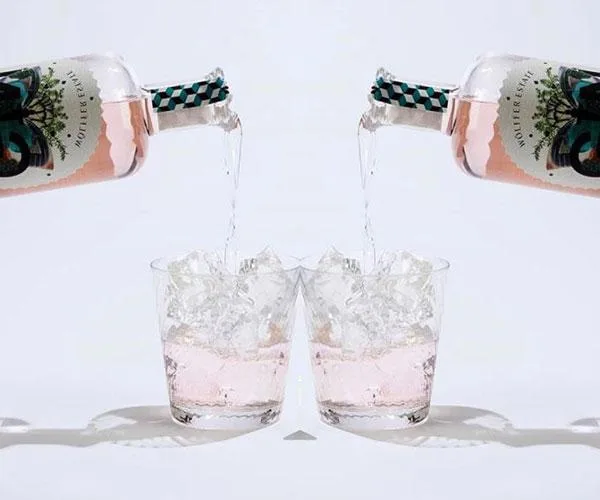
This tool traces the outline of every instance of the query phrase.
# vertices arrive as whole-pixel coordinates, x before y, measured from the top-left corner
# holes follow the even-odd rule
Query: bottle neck
[[[237,114],[230,110],[231,94],[220,69],[217,69],[202,80],[166,85],[147,86],[145,89],[148,94],[147,104],[147,113],[150,118],[149,128],[152,134],[169,129],[206,125],[218,126],[226,130],[232,130],[238,125],[239,121]]]
[[[389,73],[384,70],[380,69],[377,74],[369,96],[371,107],[361,118],[361,124],[366,128],[373,130],[381,126],[404,125],[446,132],[449,127],[448,120],[456,87],[449,85],[435,85],[411,83],[397,80]]]

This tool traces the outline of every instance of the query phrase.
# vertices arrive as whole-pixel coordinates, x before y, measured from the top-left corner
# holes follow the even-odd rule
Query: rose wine
[[[38,191],[63,187],[124,177],[132,174],[139,168],[145,159],[148,143],[148,135],[145,114],[145,107],[143,101],[139,100],[109,103],[102,104],[102,121],[97,144],[88,161],[71,175],[52,181],[53,170],[52,165],[45,166],[47,170],[45,174],[49,182],[37,186],[6,188],[0,190],[0,196],[23,194],[32,191]]]
[[[311,358],[314,372],[317,397],[320,412],[324,420],[335,425],[344,420],[349,427],[369,427],[368,416],[388,418],[392,415],[405,420],[405,425],[415,424],[426,418],[429,410],[437,347],[437,341],[425,341],[421,343],[409,343],[394,346],[382,354],[355,356],[346,356],[341,347],[334,347],[320,343],[311,343]],[[399,422],[390,420],[389,425],[397,427]]]
[[[248,418],[257,417],[264,423],[269,423],[277,419],[282,405],[287,367],[288,343],[259,348],[254,356],[241,357],[232,353],[220,353],[210,346],[202,343],[176,340],[166,340],[163,345],[169,395],[174,417],[184,423],[190,423],[191,415],[200,414],[217,414],[224,418],[243,415]]]
[[[530,175],[522,169],[518,165],[506,152],[504,148],[498,122],[498,104],[484,103],[466,100],[458,100],[456,104],[455,127],[452,137],[452,145],[457,163],[469,174],[481,178],[525,185],[535,187],[596,196],[600,196],[600,187],[575,187],[552,183],[552,178],[555,174],[554,168],[559,168],[548,164],[548,180]]]

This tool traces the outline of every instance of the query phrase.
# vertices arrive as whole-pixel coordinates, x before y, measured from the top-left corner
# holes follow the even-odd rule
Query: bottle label
[[[506,152],[518,167],[530,175],[553,184],[574,188],[600,188],[600,73],[573,67],[554,62],[529,59],[517,63],[509,72],[502,86],[499,109],[499,132]]]
[[[91,72],[85,65],[75,60],[65,59],[47,62],[15,70],[0,72],[0,189],[33,187],[49,183],[69,176],[86,163],[96,148],[102,126],[101,105],[98,85]]]

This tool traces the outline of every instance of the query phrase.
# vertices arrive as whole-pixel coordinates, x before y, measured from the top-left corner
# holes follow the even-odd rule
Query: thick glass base
[[[208,430],[226,430],[233,429],[237,430],[248,429],[255,429],[275,423],[278,419],[281,411],[281,403],[273,404],[269,403],[262,405],[257,405],[242,407],[199,406],[189,407],[182,407],[171,404],[171,413],[173,420],[179,424],[194,428]]]
[[[425,422],[429,414],[430,405],[413,408],[409,408],[398,406],[376,407],[367,407],[347,406],[336,404],[326,404],[322,403],[318,405],[322,421],[330,425],[349,430],[363,431],[370,430],[389,430],[404,429],[416,426]]]

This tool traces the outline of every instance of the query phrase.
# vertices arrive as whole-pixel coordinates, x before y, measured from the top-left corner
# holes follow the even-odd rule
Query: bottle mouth
[[[440,130],[442,123],[442,116],[446,113],[450,100],[450,94],[455,90],[457,86],[432,83],[414,83],[408,80],[400,80],[384,68],[379,68],[376,73],[375,80],[371,88],[368,98],[371,108],[363,114],[358,127],[373,131],[382,126],[397,125],[403,125]]]
[[[236,129],[241,125],[238,115],[230,109],[229,105],[232,99],[222,68],[217,68],[201,79],[182,82],[157,84],[145,87],[153,113],[157,118],[158,130],[163,130],[201,125],[214,125],[229,131]]]

